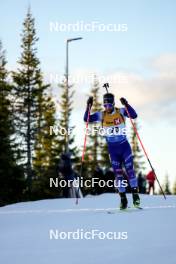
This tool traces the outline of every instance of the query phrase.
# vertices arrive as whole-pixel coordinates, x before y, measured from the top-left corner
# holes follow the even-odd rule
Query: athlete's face
[[[104,104],[105,110],[107,113],[111,113],[113,111],[114,107],[114,105],[110,103],[106,103]]]

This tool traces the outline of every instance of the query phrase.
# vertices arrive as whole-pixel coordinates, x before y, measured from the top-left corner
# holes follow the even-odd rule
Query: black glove
[[[87,101],[87,107],[89,108],[90,107],[91,108],[93,104],[93,98],[94,97],[90,96]]]
[[[122,98],[124,97],[120,98],[120,101],[122,105],[127,106],[128,105],[128,101],[124,98]]]

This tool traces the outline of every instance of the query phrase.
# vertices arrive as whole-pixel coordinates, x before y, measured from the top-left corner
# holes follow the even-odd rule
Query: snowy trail
[[[116,208],[112,207],[114,208],[88,208],[72,209],[74,208],[63,209],[43,210],[10,210],[0,211],[0,215],[3,214],[40,214],[46,213],[49,214],[66,213],[72,213],[89,212],[98,212],[111,211],[109,210],[115,211],[119,211],[124,212],[119,209],[120,208]],[[155,209],[169,209],[171,208],[176,209],[176,205],[169,205],[163,206],[165,205],[162,205],[158,206],[144,206],[141,208],[146,210]],[[136,209],[132,207],[131,207],[128,209]]]
[[[166,201],[160,196],[151,196],[145,195],[141,196],[142,206],[144,210],[131,209],[130,213],[122,212],[117,209],[119,202],[118,196],[114,194],[106,194],[96,197],[91,197],[79,200],[79,205],[75,205],[75,199],[62,199],[44,200],[32,202],[18,203],[0,208],[0,263],[5,264],[51,264],[55,263],[74,264],[105,264],[109,263],[138,264],[166,264],[176,264],[176,253],[175,249],[176,241],[176,231],[175,227],[176,211],[176,196],[169,196]],[[126,240],[93,239],[89,240],[83,239],[50,239],[50,230],[61,232],[74,232],[79,229],[85,232],[95,230],[102,232],[127,232],[128,236]],[[131,195],[128,195],[129,203],[130,207],[132,204]],[[117,214],[108,214],[108,211],[117,212]]]

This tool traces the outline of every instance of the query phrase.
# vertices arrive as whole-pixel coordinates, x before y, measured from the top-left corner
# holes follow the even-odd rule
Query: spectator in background
[[[102,180],[104,180],[104,173],[103,171],[98,164],[97,165],[93,174],[93,178],[96,178],[97,180],[97,182]],[[98,195],[103,193],[104,192],[104,188],[100,187],[101,186],[97,183],[97,185],[96,183],[93,189],[92,187],[92,194],[94,195]]]
[[[104,177],[106,184],[108,180],[109,181],[114,182],[115,180],[115,176],[114,172],[112,168],[107,168],[105,171]],[[104,190],[104,192],[109,193],[114,193],[116,191],[116,187],[115,189],[114,184],[111,185],[113,185],[112,187],[108,187],[107,184]]]
[[[72,163],[70,155],[70,153],[64,153],[60,155],[62,156],[61,157],[57,168],[58,173],[60,173],[62,177],[66,182],[67,183],[65,187],[63,189],[63,196],[66,198],[74,198],[78,196],[80,197],[80,194],[78,194],[77,188],[73,186],[73,182],[78,176],[75,172],[72,167]]]
[[[139,172],[138,177],[138,183],[139,193],[145,194],[146,192],[146,180],[144,176],[143,177],[142,172]]]
[[[152,189],[152,193],[153,195],[155,192],[155,175],[153,171],[150,171],[146,176],[146,178],[148,182],[148,194],[150,194],[151,192]]]

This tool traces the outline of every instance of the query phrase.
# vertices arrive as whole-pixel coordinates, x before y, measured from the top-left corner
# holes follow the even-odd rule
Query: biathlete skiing
[[[116,180],[118,183],[118,190],[121,200],[120,205],[120,209],[123,210],[128,207],[128,202],[126,194],[126,189],[124,186],[123,167],[125,168],[132,194],[133,202],[134,207],[140,207],[140,198],[138,192],[138,185],[137,180],[134,169],[133,161],[133,157],[131,148],[126,136],[126,133],[117,133],[117,131],[124,131],[126,120],[129,116],[133,119],[137,118],[137,113],[128,102],[125,98],[121,98],[120,102],[125,107],[119,108],[115,106],[115,100],[114,95],[107,90],[107,94],[104,94],[103,99],[104,111],[94,113],[90,114],[90,110],[93,104],[93,97],[89,97],[87,103],[87,107],[84,116],[84,121],[89,121],[89,123],[100,122],[104,131],[105,131],[105,136],[111,161],[112,167],[114,171]],[[105,88],[107,89],[106,85],[110,86],[105,83]]]

